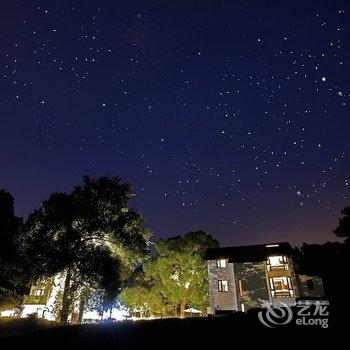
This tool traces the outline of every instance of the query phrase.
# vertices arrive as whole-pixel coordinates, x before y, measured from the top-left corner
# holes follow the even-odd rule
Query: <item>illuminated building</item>
[[[293,306],[299,301],[304,302],[308,301],[321,300],[325,297],[321,278],[316,276],[309,276],[296,274],[292,256],[293,249],[287,242],[279,243],[229,247],[209,249],[206,255],[208,266],[210,308],[207,313],[212,314],[228,313],[234,311],[246,311],[251,308],[261,307],[266,303],[273,305],[283,303]]]

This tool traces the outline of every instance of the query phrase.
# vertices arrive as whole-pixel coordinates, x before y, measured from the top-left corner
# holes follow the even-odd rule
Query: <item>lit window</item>
[[[239,291],[240,297],[243,297],[243,289],[242,282],[240,279],[238,282],[239,287]]]
[[[34,289],[33,295],[36,296],[43,296],[44,294],[44,289],[36,289],[35,291]]]
[[[226,268],[226,259],[219,259],[221,260],[217,260],[217,267],[220,268]]]
[[[294,297],[294,293],[291,281],[291,279],[288,275],[288,277],[277,277],[269,278],[270,286],[272,297],[279,298],[290,297]]]
[[[228,281],[226,280],[219,280],[218,283],[218,288],[219,292],[228,292],[229,288],[228,290]]]
[[[287,257],[285,256],[269,256],[267,260],[267,267],[268,271],[269,271],[273,269],[278,269],[289,270],[287,259]]]

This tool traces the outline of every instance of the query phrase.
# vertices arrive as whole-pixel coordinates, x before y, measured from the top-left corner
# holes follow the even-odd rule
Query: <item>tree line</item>
[[[208,302],[208,285],[207,266],[203,256],[207,249],[220,246],[217,241],[202,231],[191,232],[185,235],[163,239],[153,243],[151,230],[145,227],[144,215],[129,207],[134,195],[131,184],[123,183],[119,177],[102,177],[95,179],[85,175],[81,185],[74,187],[70,193],[54,192],[25,220],[15,216],[13,196],[7,191],[0,189],[0,310],[20,306],[31,285],[60,273],[64,278],[64,287],[55,304],[58,322],[66,323],[73,310],[79,309],[78,321],[82,320],[84,310],[97,310],[100,314],[113,308],[119,299],[134,311],[142,315],[171,316],[183,316],[186,307],[196,307],[204,312]],[[350,265],[350,206],[342,210],[338,226],[333,232],[345,242],[328,242],[324,244],[306,244],[294,250],[294,260],[297,272],[322,276],[327,296],[335,305],[346,299],[347,291],[342,282],[348,273]]]
[[[82,320],[84,309],[97,310],[101,314],[114,306],[120,296],[128,306],[145,314],[172,315],[183,315],[184,309],[188,304],[202,309],[207,305],[207,282],[206,265],[203,257],[207,248],[218,246],[218,242],[208,235],[201,231],[152,243],[152,231],[144,227],[145,221],[143,215],[130,207],[130,202],[134,195],[130,184],[121,182],[119,177],[102,177],[95,179],[85,176],[81,185],[74,187],[70,193],[55,192],[24,220],[15,216],[14,207],[14,199],[10,193],[5,190],[0,191],[0,310],[20,306],[31,285],[61,273],[64,278],[64,287],[56,304],[57,320],[63,323],[67,323],[69,316],[78,305],[79,313],[78,320]]]

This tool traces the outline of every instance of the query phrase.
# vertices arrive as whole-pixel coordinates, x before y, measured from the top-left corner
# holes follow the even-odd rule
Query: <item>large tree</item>
[[[158,316],[171,315],[175,315],[173,304],[166,298],[162,284],[152,276],[144,271],[141,265],[137,270],[135,270],[127,285],[123,289],[120,296],[123,302],[136,314],[142,316],[140,317],[154,315]],[[154,263],[156,259],[152,259],[150,262],[143,265],[149,265]]]
[[[8,308],[20,304],[22,295],[27,291],[29,281],[29,277],[25,270],[26,264],[21,248],[21,238],[20,234],[22,225],[22,219],[15,216],[14,209],[14,199],[10,193],[4,189],[0,189],[0,309]]]
[[[148,253],[148,245],[151,235],[150,230],[142,228],[143,220],[142,215],[134,210],[128,208],[129,202],[133,196],[130,184],[122,183],[119,177],[102,177],[95,180],[86,175],[83,179],[83,185],[75,187],[71,193],[55,193],[42,203],[41,207],[29,216],[25,226],[27,240],[28,254],[34,257],[33,262],[38,268],[36,277],[49,276],[62,271],[65,275],[65,285],[62,299],[61,322],[66,323],[77,292],[87,288],[104,290],[109,299],[115,298],[119,291],[120,284],[142,260]]]
[[[161,240],[156,243],[156,256],[144,264],[143,269],[143,277],[136,284],[123,291],[122,295],[127,304],[135,308],[140,307],[154,314],[170,314],[183,317],[185,308],[188,307],[196,307],[204,311],[205,308],[208,304],[208,286],[207,265],[204,259],[204,255],[208,248],[217,247],[219,243],[201,230],[195,232],[191,232],[183,236],[178,236],[164,240]],[[138,300],[133,300],[133,295],[137,296]]]

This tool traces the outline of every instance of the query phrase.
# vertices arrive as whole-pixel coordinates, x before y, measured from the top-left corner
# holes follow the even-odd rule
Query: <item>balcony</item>
[[[282,277],[270,277],[269,280],[271,294],[273,298],[290,298],[294,297],[294,292],[292,284],[291,277],[289,276],[284,276]]]
[[[27,295],[29,296],[25,296],[24,299],[23,303],[25,304],[42,305],[46,304],[47,300],[47,296],[45,295],[38,296],[34,295]]]
[[[289,269],[288,261],[286,256],[269,256],[267,260],[267,270],[270,271],[288,271]]]

